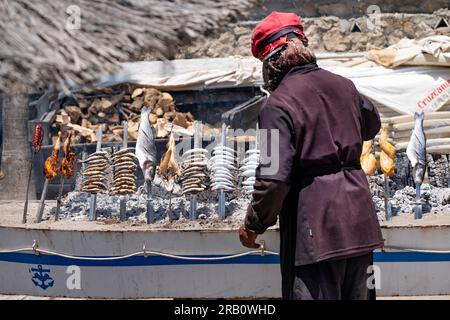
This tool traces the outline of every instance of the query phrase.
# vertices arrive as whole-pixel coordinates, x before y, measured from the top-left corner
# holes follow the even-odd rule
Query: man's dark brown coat
[[[280,137],[278,150],[270,150],[270,133],[265,140],[263,133],[261,140],[263,150],[267,144],[270,157],[279,154],[279,168],[275,173],[265,174],[265,165],[258,168],[254,194],[246,219],[246,227],[260,234],[270,226],[276,223],[277,215],[280,215],[281,255],[282,269],[328,260],[337,259],[365,254],[383,245],[383,240],[369,189],[367,178],[362,170],[358,168],[363,141],[374,138],[380,128],[380,119],[377,111],[367,99],[360,95],[350,80],[322,69],[313,63],[305,66],[294,68],[283,80],[277,89],[272,93],[265,106],[260,111],[259,123],[261,129],[278,129]],[[262,163],[269,160],[262,154]]]

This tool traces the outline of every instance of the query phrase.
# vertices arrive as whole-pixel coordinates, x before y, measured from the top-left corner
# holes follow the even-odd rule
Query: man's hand
[[[239,229],[239,234],[240,242],[241,242],[243,246],[250,248],[258,248],[260,247],[258,243],[257,245],[255,242],[257,237],[257,234],[245,228],[245,226],[241,226]]]

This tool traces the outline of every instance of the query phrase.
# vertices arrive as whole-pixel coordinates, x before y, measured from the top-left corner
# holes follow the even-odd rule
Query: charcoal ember
[[[412,168],[409,160],[405,152],[400,152],[396,154],[395,163],[395,175],[391,178],[395,183],[398,189],[403,188],[407,186],[413,186],[412,172]]]
[[[446,155],[435,155],[427,154],[427,167],[429,182],[431,185],[436,187],[445,188],[449,186],[448,183],[449,170],[448,167],[449,163]]]
[[[385,190],[384,187],[385,182],[385,178],[383,174],[375,174],[377,175],[367,176],[372,196],[376,196],[384,199]],[[390,192],[389,196],[392,196],[398,188],[397,183],[390,178],[389,179],[389,188]]]

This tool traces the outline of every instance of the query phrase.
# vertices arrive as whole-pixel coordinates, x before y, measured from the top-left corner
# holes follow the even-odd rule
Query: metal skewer
[[[223,189],[219,190],[218,210],[219,219],[224,220],[225,218],[226,213],[225,210],[225,193]],[[226,134],[227,132],[226,125],[224,122],[222,125],[222,129],[221,144],[222,146],[226,146]]]
[[[385,173],[384,176],[384,187],[385,213],[385,217],[388,222],[391,219],[392,215],[392,205],[389,199],[390,194],[389,179],[389,175],[388,177]]]
[[[59,216],[61,204],[62,195],[64,187],[64,176],[61,171],[60,173],[61,177],[60,178],[60,185],[57,199],[57,203],[55,216],[55,220],[56,222],[59,218]]]
[[[194,126],[194,149],[200,148],[202,147],[201,134],[201,121],[195,121]],[[196,220],[197,218],[197,196],[198,195],[194,194],[191,199],[190,202],[190,219],[192,220]]]
[[[91,194],[90,197],[89,216],[89,220],[91,221],[96,220],[96,205],[97,195],[95,194]],[[97,152],[101,151],[102,139],[102,129],[100,126],[97,133],[97,141],[96,152]]]
[[[31,161],[29,169],[28,180],[27,179],[26,197],[24,207],[22,223],[25,224],[27,221],[28,204],[29,196],[28,198],[29,192],[29,188],[31,180],[33,165],[35,157],[36,152],[33,152]]]
[[[421,219],[422,217],[422,207],[420,189],[421,191],[421,184],[417,183],[419,184],[416,184],[416,188],[415,205],[413,209],[414,213],[415,220],[416,219]]]
[[[151,201],[151,185],[152,185],[151,181],[146,181],[145,185],[146,187],[147,196],[146,203],[146,216],[147,224],[150,224],[154,222],[154,214],[153,207]]]
[[[36,222],[39,223],[42,221],[43,211],[44,213],[45,201],[49,183],[49,181],[46,177],[41,197],[40,202],[37,213]]]
[[[125,221],[126,219],[126,202],[127,198],[126,195],[122,195],[119,197],[120,201],[120,221]],[[124,120],[123,127],[123,147],[125,150],[128,146],[128,123],[125,121]]]

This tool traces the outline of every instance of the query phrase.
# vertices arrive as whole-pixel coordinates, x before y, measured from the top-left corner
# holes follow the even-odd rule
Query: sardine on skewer
[[[424,111],[420,111],[414,113],[415,125],[410,140],[408,144],[406,152],[409,160],[413,169],[413,174],[414,182],[416,186],[416,193],[414,211],[415,219],[419,219],[422,218],[422,205],[420,199],[420,190],[424,177],[427,163],[426,158],[426,138],[423,126],[424,116]]]
[[[85,168],[82,172],[83,180],[81,191],[91,193],[91,194],[104,193],[106,192],[108,188],[107,184],[106,171],[110,166],[109,155],[106,151],[98,151],[88,156],[85,160],[79,162],[85,163]]]
[[[242,179],[242,187],[245,191],[247,195],[251,195],[254,190],[254,186],[256,170],[259,164],[260,154],[260,150],[254,148],[246,151],[244,160],[242,164],[239,169],[240,172],[239,175]]]
[[[126,153],[121,153],[115,152],[112,157],[112,163],[113,175],[112,186],[110,190],[110,195],[123,195],[127,194],[134,193],[136,189],[136,179],[135,172],[136,166],[134,163],[138,160],[134,154]]]
[[[147,192],[147,200],[146,211],[147,223],[153,223],[153,212],[151,202],[151,182],[153,181],[156,165],[156,152],[155,139],[156,133],[154,128],[151,124],[149,120],[150,109],[144,106],[141,110],[140,122],[136,146],[136,156],[139,162],[140,167],[144,175],[145,185]]]

